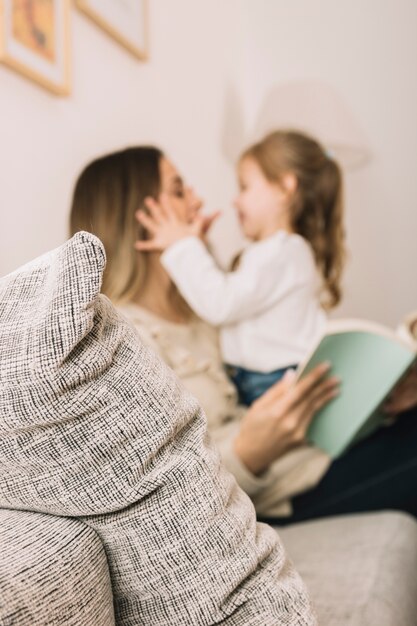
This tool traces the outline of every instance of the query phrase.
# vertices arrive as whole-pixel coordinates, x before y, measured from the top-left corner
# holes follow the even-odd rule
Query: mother
[[[315,413],[337,393],[338,380],[327,376],[329,364],[321,365],[302,381],[296,383],[290,375],[273,387],[246,411],[238,405],[236,392],[223,371],[216,332],[196,317],[183,300],[160,263],[160,254],[137,252],[134,243],[147,238],[146,232],[136,219],[137,209],[144,208],[148,197],[159,201],[163,195],[181,222],[193,222],[202,204],[190,188],[186,187],[175,166],[155,147],[134,147],[99,158],[87,166],[78,179],[73,196],[70,223],[71,232],[86,230],[95,233],[104,243],[108,260],[102,289],[129,317],[144,340],[154,347],[205,409],[211,434],[219,446],[223,461],[245,491],[252,497],[259,516],[267,519],[276,518],[282,523],[330,514],[386,508],[399,508],[417,515],[417,410],[410,411],[388,429],[383,429],[358,445],[334,463],[321,451],[306,444],[305,437],[308,426]],[[405,393],[402,389],[394,400],[393,408],[408,408],[417,404],[417,381],[410,377]]]

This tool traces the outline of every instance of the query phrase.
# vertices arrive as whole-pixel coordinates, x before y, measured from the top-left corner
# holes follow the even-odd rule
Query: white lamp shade
[[[304,131],[314,136],[330,151],[345,169],[354,169],[360,167],[369,161],[371,156],[367,141],[354,115],[349,109],[343,100],[331,86],[318,82],[305,81],[279,84],[271,89],[265,98],[260,108],[251,141],[257,141],[269,132],[282,128]]]

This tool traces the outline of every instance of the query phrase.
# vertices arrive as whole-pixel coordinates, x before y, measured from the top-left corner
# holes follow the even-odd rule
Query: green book
[[[417,313],[413,313],[414,317],[409,316],[397,332],[372,322],[357,320],[339,320],[330,322],[326,333],[298,371],[298,377],[302,377],[321,362],[328,361],[332,364],[331,375],[337,375],[341,380],[340,395],[331,401],[316,414],[308,430],[307,437],[310,442],[325,451],[333,458],[340,456],[347,448],[376,429],[385,417],[381,410],[381,406],[393,388],[417,360]]]

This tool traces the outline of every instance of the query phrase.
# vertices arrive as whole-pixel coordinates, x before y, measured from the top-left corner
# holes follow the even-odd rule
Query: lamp
[[[356,169],[369,162],[371,155],[366,139],[354,115],[336,91],[329,85],[323,83],[311,81],[295,81],[276,85],[269,92],[262,103],[251,139],[255,141],[260,139],[269,132],[281,128],[295,129],[309,133],[318,139],[335,157],[345,169]]]

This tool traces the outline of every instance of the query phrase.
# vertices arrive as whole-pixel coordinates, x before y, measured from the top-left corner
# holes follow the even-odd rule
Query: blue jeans
[[[296,368],[297,365],[290,366],[265,373],[254,371],[231,365],[226,365],[226,369],[229,376],[237,388],[239,397],[239,402],[245,406],[249,406],[275,383],[280,380],[288,369]]]

